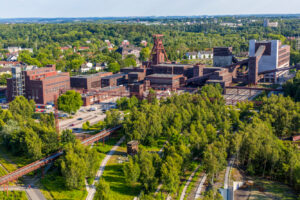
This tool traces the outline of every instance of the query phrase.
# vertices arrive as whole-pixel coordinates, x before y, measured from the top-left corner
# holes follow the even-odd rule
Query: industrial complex
[[[71,76],[66,72],[56,72],[55,65],[51,65],[41,68],[29,66],[17,66],[12,68],[13,77],[7,80],[7,100],[11,101],[17,96],[22,95],[29,99],[33,99],[37,104],[46,104],[53,103],[56,96],[70,89],[80,91],[85,106],[100,102],[105,99],[118,96],[135,96],[140,99],[144,99],[150,87],[155,90],[170,91],[184,90],[188,88],[193,89],[197,88],[206,84],[220,84],[224,89],[226,95],[226,87],[234,87],[237,83],[253,87],[259,82],[277,82],[292,68],[299,68],[299,66],[290,67],[290,47],[287,45],[282,45],[280,41],[276,40],[268,41],[261,41],[251,40],[249,43],[249,57],[239,61],[234,55],[232,51],[232,47],[217,47],[213,49],[213,66],[208,66],[201,64],[189,65],[169,61],[163,43],[163,35],[154,35],[154,44],[149,61],[143,63],[138,67],[132,67],[122,68],[120,73],[113,74],[112,72],[99,72],[94,74]]]

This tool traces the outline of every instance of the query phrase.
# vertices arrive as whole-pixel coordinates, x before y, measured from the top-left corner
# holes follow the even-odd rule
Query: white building
[[[256,50],[262,45],[266,46],[266,47],[265,51],[260,60],[258,64],[258,72],[261,72],[290,66],[290,46],[281,44],[281,41],[277,40],[266,41],[262,41],[250,40],[249,45],[249,56],[251,57],[255,56]],[[282,71],[278,72],[275,72],[271,74],[268,74],[264,76],[264,82],[275,82],[281,77],[288,73],[288,71]]]

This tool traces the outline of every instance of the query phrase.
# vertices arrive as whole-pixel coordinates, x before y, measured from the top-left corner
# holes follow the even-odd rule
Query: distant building
[[[55,65],[48,65],[47,67],[39,68],[31,66],[32,67],[23,67],[25,68],[17,67],[12,67],[12,73],[13,77],[8,79],[7,80],[7,97],[8,101],[12,101],[16,96],[24,96],[28,99],[33,99],[36,103],[41,104],[46,104],[54,101],[54,95],[59,96],[60,91],[65,91],[70,89],[70,78],[69,73],[58,73],[55,68]]]
[[[264,27],[272,27],[277,28],[278,26],[278,22],[270,22],[269,19],[265,19],[264,22]]]
[[[7,58],[6,60],[10,62],[14,62],[18,60],[18,55],[10,54]]]
[[[141,43],[142,46],[146,47],[147,45],[148,44],[146,40],[142,40]]]
[[[123,46],[119,47],[116,51],[121,54],[123,59],[127,57],[126,56],[130,55],[134,55],[138,61],[138,58],[139,60],[141,48],[140,47],[136,47],[131,45],[132,46]]]
[[[185,55],[188,60],[196,59],[200,56],[198,56],[198,52],[187,52]]]
[[[33,53],[33,49],[32,48],[28,48],[14,47],[8,47],[7,49],[9,53],[18,53],[18,52],[26,50],[30,52],[31,53]]]
[[[131,43],[127,40],[123,40],[121,44],[121,46],[129,46],[130,44]]]
[[[277,69],[279,68],[288,67],[290,66],[290,46],[281,44],[281,41],[277,40],[266,41],[262,41],[250,40],[249,45],[249,56],[251,57],[255,56],[255,54],[258,48],[262,45],[266,47],[266,49],[260,60],[258,64],[258,72]],[[270,74],[265,75],[264,80],[266,82],[271,82],[275,81],[280,77],[289,72],[287,71],[280,71],[282,72],[277,72]]]
[[[199,57],[197,58],[202,59],[213,59],[213,52],[211,51],[200,51],[198,54]]]

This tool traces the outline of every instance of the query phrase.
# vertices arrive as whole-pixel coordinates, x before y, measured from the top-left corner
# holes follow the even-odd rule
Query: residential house
[[[200,51],[199,53],[199,57],[197,58],[202,59],[213,59],[213,52],[211,51]]]
[[[138,58],[139,60],[141,48],[140,47],[136,47],[132,45],[129,46],[120,46],[116,51],[121,54],[123,59],[127,57],[126,56],[130,55],[134,55],[138,61]]]

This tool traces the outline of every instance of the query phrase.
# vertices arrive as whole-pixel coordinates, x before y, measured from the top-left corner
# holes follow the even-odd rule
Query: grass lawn
[[[81,190],[69,190],[65,187],[64,183],[64,179],[63,177],[58,175],[58,171],[57,173],[48,174],[41,180],[42,186],[43,184],[44,189],[40,189],[44,195],[46,199],[51,200],[84,200],[88,194],[84,186]]]
[[[1,191],[0,194],[0,199],[3,200],[26,200],[28,199],[25,191],[8,191],[8,195],[7,196],[7,192]]]
[[[271,199],[269,200],[275,199],[288,200],[292,200],[297,199],[297,197],[292,189],[286,185],[277,182],[261,179],[255,179],[254,182],[254,186],[252,186],[251,195],[249,199],[252,200],[257,199],[266,200]]]
[[[123,156],[126,155],[126,147],[125,147],[120,146],[116,151],[107,164],[104,171],[103,177],[106,182],[110,185],[111,194],[111,198],[114,200],[132,200],[134,197],[139,195],[141,189],[140,186],[129,186],[125,181],[125,179],[123,173],[123,164],[118,162],[118,158]]]

